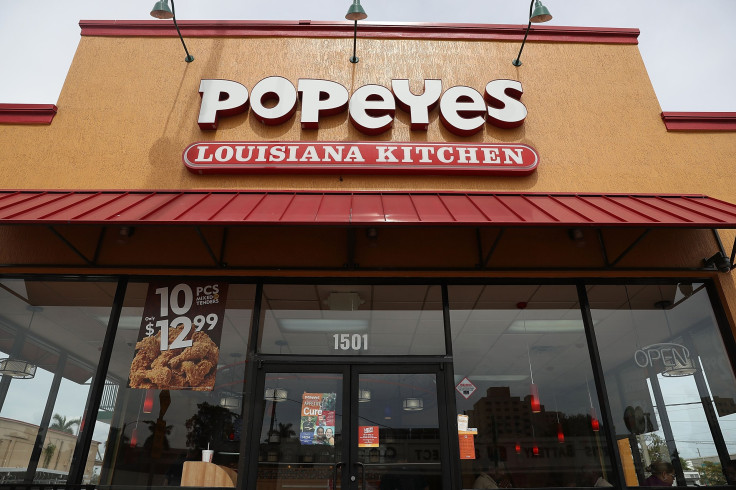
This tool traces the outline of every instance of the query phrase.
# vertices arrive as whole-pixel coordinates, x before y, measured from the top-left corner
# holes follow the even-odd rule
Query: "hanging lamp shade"
[[[673,365],[666,366],[664,370],[661,374],[665,377],[678,377],[689,376],[694,375],[697,370],[694,365],[692,359],[688,358],[684,360],[684,362],[677,358],[675,358]]]
[[[143,406],[143,413],[148,414],[152,413],[154,402],[154,389],[147,389],[145,393],[144,401]]]
[[[360,389],[359,391],[358,400],[360,403],[364,403],[372,401],[371,400],[372,394],[370,390],[366,389]]]
[[[419,398],[405,398],[403,401],[403,411],[419,411],[423,410],[423,399]]]
[[[160,19],[173,19],[174,15],[168,4],[168,0],[158,0],[149,14],[153,17]]]
[[[229,410],[234,410],[239,408],[240,404],[240,397],[233,393],[223,393],[221,397],[219,402],[219,406]]]
[[[137,445],[138,439],[138,434],[137,427],[133,429],[130,440],[130,447],[134,449]]]
[[[594,407],[591,407],[590,410],[591,423],[591,427],[594,432],[598,432],[600,429],[600,423],[597,417],[597,415],[596,411]]]
[[[548,9],[542,4],[540,0],[536,0],[533,12],[530,18],[530,22],[535,23],[542,23],[550,21],[553,18]]]
[[[268,401],[279,402],[285,401],[287,398],[287,390],[280,388],[266,388],[265,390],[264,399]]]
[[[367,18],[367,15],[360,3],[360,0],[353,0],[353,4],[349,8],[345,18],[352,21],[363,20]]]
[[[541,413],[541,405],[539,397],[538,388],[536,384],[532,383],[530,385],[530,404],[532,413]]]
[[[9,376],[18,379],[30,379],[34,377],[36,372],[37,366],[21,359],[5,358],[0,359],[0,374],[4,376]]]

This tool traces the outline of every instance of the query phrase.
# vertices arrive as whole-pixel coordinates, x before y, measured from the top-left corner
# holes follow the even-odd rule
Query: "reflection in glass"
[[[342,437],[342,375],[317,373],[267,373],[263,396],[266,401],[260,438],[257,488],[264,489],[293,487],[298,488],[329,488],[334,476],[335,464],[339,459],[341,452],[340,442]]]
[[[463,489],[492,482],[501,487],[553,487],[590,486],[614,481],[600,419],[591,365],[576,288],[571,286],[507,285],[503,286],[450,286],[449,293],[457,406],[459,415],[467,416],[468,428],[477,428],[473,449],[461,450]]]
[[[3,279],[0,283],[0,358],[9,358],[36,368],[33,376],[23,377],[4,374],[0,380],[0,451],[3,482],[65,483],[67,479],[91,381],[97,366],[116,287],[115,282],[62,282],[15,279]],[[101,439],[93,438],[83,475],[83,483],[95,482],[99,469],[95,462]]]
[[[441,292],[439,286],[415,285],[265,285],[263,292],[263,314],[259,345],[260,352],[269,354],[343,355],[445,355]]]
[[[128,389],[128,379],[140,328],[148,283],[130,283],[127,289],[116,335],[101,404],[94,429],[96,440],[105,441],[100,447],[99,458],[103,460],[98,483],[106,485],[151,486],[179,486],[198,479],[201,474],[198,467],[206,450],[211,450],[222,486],[235,486],[244,411],[247,404],[243,398],[246,356],[255,290],[252,285],[229,284],[223,328],[219,348],[214,387],[213,391],[141,389]]]
[[[663,285],[589,286],[588,291],[617,441],[627,484],[633,486],[668,476],[656,468],[669,466],[678,486],[736,484],[731,455],[736,453],[736,383],[718,329],[707,292],[703,284],[682,283]]]
[[[435,374],[360,374],[359,379],[359,390],[372,392],[371,399],[359,404],[358,437],[358,460],[364,465],[365,473],[359,476],[365,479],[365,488],[438,490],[442,488],[439,427],[436,379]]]

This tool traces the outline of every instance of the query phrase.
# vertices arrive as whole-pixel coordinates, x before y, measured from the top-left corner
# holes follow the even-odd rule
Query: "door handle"
[[[361,480],[360,489],[365,490],[365,465],[361,462],[357,462],[356,461],[355,466],[360,468],[361,470]]]
[[[344,462],[340,461],[335,464],[333,471],[333,481],[332,490],[337,490],[337,478],[338,468],[342,466],[344,466]]]

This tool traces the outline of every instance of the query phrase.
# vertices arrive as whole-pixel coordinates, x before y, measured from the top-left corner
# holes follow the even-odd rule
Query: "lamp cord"
[[[533,11],[533,5],[535,0],[531,0],[530,4],[529,15],[529,22],[525,34],[520,50],[514,63],[515,66],[521,66],[520,59],[521,55],[530,30],[531,24],[531,18]],[[172,5],[174,1],[172,0]]]
[[[194,60],[194,57],[190,55],[184,41],[177,22],[175,12],[175,4],[174,0],[172,0],[172,7],[173,21],[183,46],[187,55],[185,59],[186,62],[190,62]]]

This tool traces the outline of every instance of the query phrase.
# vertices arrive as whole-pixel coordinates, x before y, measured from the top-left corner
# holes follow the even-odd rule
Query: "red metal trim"
[[[178,21],[183,36],[192,37],[352,37],[355,23],[347,21]],[[436,24],[428,23],[384,23],[360,22],[359,27],[360,37],[383,38],[469,40],[493,40],[522,41],[527,26],[519,25],[455,24],[449,23]],[[532,26],[528,39],[532,41],[617,44],[638,44],[639,29],[557,26]],[[114,20],[83,20],[79,22],[82,36],[149,37],[174,37],[178,35],[172,23],[153,20],[124,21]]]
[[[736,112],[662,112],[661,116],[668,131],[736,131]]]
[[[57,106],[53,104],[14,104],[0,103],[0,124],[40,124],[47,125],[51,123],[58,110]]]

